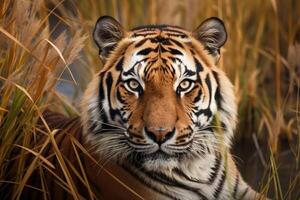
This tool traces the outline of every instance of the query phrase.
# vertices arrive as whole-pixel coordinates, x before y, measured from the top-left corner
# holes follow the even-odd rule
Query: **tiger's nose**
[[[155,142],[160,145],[161,144],[165,142],[173,137],[175,133],[175,127],[173,130],[161,127],[158,128],[154,127],[145,127],[145,132],[147,136]]]

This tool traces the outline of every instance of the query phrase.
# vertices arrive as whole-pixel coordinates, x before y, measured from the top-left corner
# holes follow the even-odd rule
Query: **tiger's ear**
[[[112,17],[108,16],[102,16],[97,20],[93,33],[93,38],[99,49],[99,54],[101,59],[105,62],[105,61],[107,57],[115,47],[120,40],[124,37],[125,33],[125,31],[118,21]]]
[[[204,46],[215,59],[216,63],[218,61],[220,54],[220,49],[225,43],[227,39],[227,34],[223,21],[216,17],[211,17],[202,22],[193,32],[193,36],[203,44]]]

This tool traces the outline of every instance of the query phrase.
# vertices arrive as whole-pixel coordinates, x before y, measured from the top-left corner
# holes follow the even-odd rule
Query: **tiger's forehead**
[[[161,75],[168,79],[173,79],[181,74],[185,72],[197,72],[205,70],[205,68],[212,66],[212,63],[208,57],[204,48],[191,34],[191,33],[181,28],[173,26],[161,25],[140,27],[133,29],[129,32],[127,32],[126,36],[120,43],[115,50],[115,52],[104,68],[104,71],[115,68],[116,69],[122,69],[122,73],[138,75],[138,76],[149,79],[154,76]]]
[[[127,40],[129,44],[124,54],[123,67],[123,71],[128,72],[132,72],[139,73],[135,70],[142,69],[143,77],[150,78],[154,74],[163,74],[165,78],[172,78],[184,71],[199,71],[199,66],[206,65],[197,51],[203,51],[203,47],[193,43],[193,39],[190,35],[190,33],[179,28],[175,27],[164,26],[163,28],[152,27],[142,28],[135,30],[128,36]]]

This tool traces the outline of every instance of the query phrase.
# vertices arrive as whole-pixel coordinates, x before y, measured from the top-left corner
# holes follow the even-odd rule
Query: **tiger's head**
[[[138,27],[131,30],[125,30],[113,17],[103,16],[97,21],[93,34],[94,40],[98,47],[100,57],[104,63],[104,67],[93,79],[86,91],[83,102],[83,119],[84,129],[88,139],[104,157],[113,158],[119,161],[126,160],[132,160],[140,162],[175,161],[182,158],[200,156],[215,150],[218,146],[223,145],[230,147],[231,140],[236,122],[236,105],[232,85],[227,77],[216,65],[220,55],[220,49],[226,41],[227,35],[223,22],[217,18],[210,18],[201,23],[194,31],[190,32],[179,27],[166,25],[153,25]]]

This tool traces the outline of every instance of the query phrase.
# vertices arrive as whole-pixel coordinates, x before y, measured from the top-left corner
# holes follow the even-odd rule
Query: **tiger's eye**
[[[191,83],[191,81],[187,80],[185,80],[181,82],[180,85],[181,90],[186,90],[190,87]]]
[[[181,81],[177,88],[177,93],[179,94],[181,92],[188,92],[194,85],[194,81],[190,79],[186,79],[182,81]]]
[[[139,88],[139,84],[138,81],[134,80],[130,80],[128,84],[129,88],[133,90],[137,90]]]

